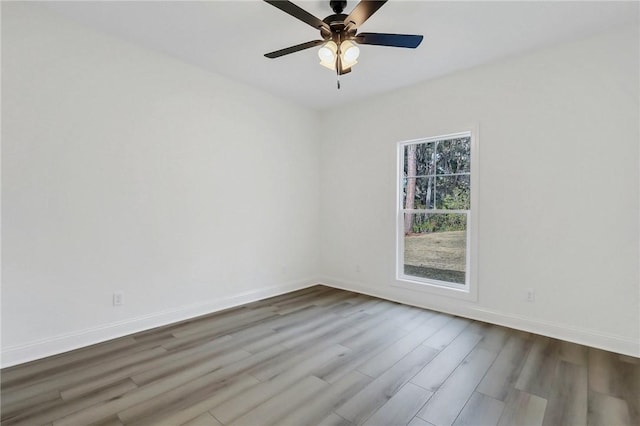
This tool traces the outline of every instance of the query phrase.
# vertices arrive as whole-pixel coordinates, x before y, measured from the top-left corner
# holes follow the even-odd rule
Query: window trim
[[[395,279],[392,286],[471,301],[477,301],[478,293],[477,289],[478,253],[477,247],[478,243],[478,126],[471,126],[471,130],[449,133],[417,139],[398,142],[396,146],[397,161],[396,174],[396,194],[395,198],[396,214],[396,254]],[[403,274],[404,248],[404,212],[425,213],[424,209],[415,209],[405,210],[402,206],[404,169],[404,147],[408,145],[432,142],[470,136],[471,159],[470,164],[470,192],[471,210],[453,210],[431,209],[427,211],[431,213],[463,213],[467,215],[466,262],[465,281],[464,285],[432,279],[424,279]]]

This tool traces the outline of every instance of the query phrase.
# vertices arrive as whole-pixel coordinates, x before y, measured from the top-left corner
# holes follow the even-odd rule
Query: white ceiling
[[[639,3],[635,1],[620,2],[602,1],[545,2],[533,1],[486,2],[391,0],[361,26],[360,31],[423,34],[425,40],[416,50],[362,45],[359,62],[350,74],[341,77],[342,89],[337,91],[335,74],[320,66],[315,48],[272,60],[264,57],[263,53],[320,38],[316,30],[262,1],[254,0],[234,1],[78,1],[41,3],[46,7],[91,27],[144,47],[162,52],[203,68],[237,80],[314,109],[324,109],[498,59],[507,56],[555,43],[576,39],[614,28],[638,23]],[[298,0],[294,2],[321,19],[332,13],[328,0]],[[349,13],[357,2],[349,0],[345,13]]]

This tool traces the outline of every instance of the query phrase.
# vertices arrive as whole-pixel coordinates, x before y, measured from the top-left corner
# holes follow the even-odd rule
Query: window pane
[[[435,189],[436,195],[436,209],[459,210],[470,210],[470,175],[455,175],[453,176],[449,176],[437,177]]]
[[[437,145],[437,174],[444,174],[467,173],[470,171],[470,137],[454,139],[449,140],[439,141]]]
[[[466,260],[466,241],[467,231],[466,215],[453,213],[449,214],[413,214],[405,213],[404,259],[403,270],[405,275],[461,284],[465,284]]]
[[[423,143],[419,144],[406,145],[404,149],[404,176],[422,176],[435,174],[435,143]]]
[[[434,208],[434,194],[433,189],[435,177],[423,177],[413,178],[409,177],[409,178],[404,179],[402,204],[401,208],[408,209],[429,209]],[[407,204],[407,196],[409,193],[410,198],[413,193],[413,204]]]

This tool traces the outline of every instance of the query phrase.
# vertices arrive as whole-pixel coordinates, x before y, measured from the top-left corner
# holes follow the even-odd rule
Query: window
[[[471,277],[471,248],[473,215],[472,178],[472,132],[466,132],[414,141],[399,143],[398,237],[397,276],[399,281],[469,292]]]

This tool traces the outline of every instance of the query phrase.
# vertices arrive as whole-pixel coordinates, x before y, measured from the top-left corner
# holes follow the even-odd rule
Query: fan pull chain
[[[341,48],[342,41],[341,36],[342,35],[338,32],[337,36],[338,36],[337,42],[336,63],[337,85],[337,90],[340,90],[341,85],[340,84],[340,78],[342,65],[341,56],[342,55]]]

